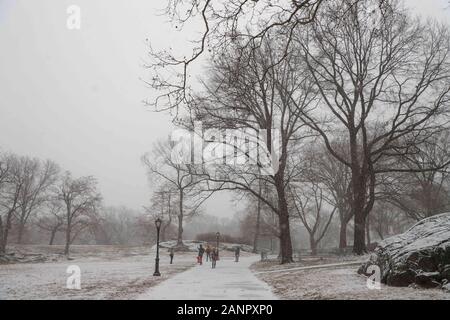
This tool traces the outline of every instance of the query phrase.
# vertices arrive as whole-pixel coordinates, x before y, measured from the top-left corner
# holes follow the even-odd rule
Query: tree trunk
[[[289,263],[293,262],[292,253],[292,243],[290,233],[290,225],[288,208],[284,190],[284,186],[279,183],[276,184],[278,196],[279,222],[279,228],[280,236],[279,234],[280,242],[280,250],[281,262],[282,264]]]
[[[281,263],[284,264],[293,262],[292,253],[293,255],[292,242],[290,232],[290,223],[289,214],[285,190],[285,185],[284,172],[287,162],[287,138],[282,135],[281,140],[282,146],[280,156],[278,160],[278,170],[274,176],[276,191],[277,191],[278,201],[279,230]],[[267,131],[267,144],[269,153],[272,154],[272,131],[270,126]],[[272,156],[272,161],[277,161],[273,158]],[[272,123],[272,119],[270,119],[270,124]],[[274,163],[272,163],[273,167]]]
[[[69,254],[69,252],[71,240],[71,229],[70,225],[67,226],[66,235],[66,240],[64,253],[67,257]]]
[[[166,236],[167,228],[171,225],[172,221],[171,208],[171,194],[169,191],[168,196],[168,221],[167,223],[163,223],[163,227],[161,233],[161,242],[165,242],[166,240]]]
[[[4,243],[3,238],[4,240],[3,230],[4,232],[3,221],[1,215],[0,217],[0,255],[3,254],[5,254],[6,249]]]
[[[341,221],[340,227],[339,244],[339,248],[342,252],[347,246],[347,226],[348,222],[344,221]]]
[[[19,224],[18,235],[17,242],[18,244],[22,244],[23,235],[25,227],[26,226],[22,223]]]
[[[370,217],[368,216],[366,220],[367,220],[366,223],[366,232],[367,246],[369,246],[371,242],[370,233]]]
[[[5,225],[3,225],[3,228],[1,228],[0,250],[0,253],[5,254],[6,252],[6,247],[8,242],[8,238],[9,230],[11,226],[11,223],[12,211],[10,211],[7,216],[6,219]]]
[[[258,251],[258,244],[260,228],[260,224],[261,208],[261,202],[260,198],[258,198],[257,207],[257,217],[255,231],[254,239],[253,244],[253,253],[257,253]],[[259,187],[259,194],[261,197],[261,184]]]
[[[183,232],[183,198],[184,194],[183,190],[180,190],[180,199],[179,206],[178,225],[178,229],[177,246],[183,246],[182,236]]]
[[[163,223],[163,225],[161,229],[161,242],[165,242],[166,240],[166,231],[169,224],[170,223]]]
[[[55,236],[57,232],[58,228],[59,227],[56,227],[52,229],[51,234],[50,240],[49,243],[50,246],[53,245]]]
[[[358,144],[356,131],[352,125],[352,130],[350,130],[350,138],[349,136],[350,144],[351,168],[352,198],[352,206],[351,206],[354,218],[354,230],[353,253],[360,256],[366,252],[365,239],[365,221],[364,208],[366,196],[366,182],[364,174],[364,168],[360,164],[360,160],[358,154]]]
[[[362,254],[366,253],[365,236],[365,217],[362,211],[363,210],[356,212],[355,211],[354,222],[354,235],[353,252],[358,255],[362,255]]]
[[[313,235],[310,235],[310,244],[311,254],[312,256],[316,256],[317,254],[317,244],[315,240]]]

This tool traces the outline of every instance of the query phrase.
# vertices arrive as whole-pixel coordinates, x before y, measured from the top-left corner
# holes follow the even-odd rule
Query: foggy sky
[[[140,79],[147,77],[142,65],[146,55],[145,39],[150,39],[155,48],[160,48],[178,45],[184,46],[187,40],[195,37],[194,30],[187,33],[177,32],[160,13],[166,1],[138,0],[0,0],[0,146],[2,150],[54,160],[64,169],[72,171],[75,176],[92,175],[96,177],[106,205],[125,205],[138,210],[149,201],[150,193],[144,169],[140,161],[141,155],[150,150],[153,142],[168,135],[171,129],[170,115],[151,112],[150,108],[144,106],[141,101],[153,95]],[[444,10],[449,5],[447,0],[406,0],[406,4],[418,13],[450,22],[450,9]],[[212,197],[205,208],[207,213],[219,216],[231,216],[233,209],[225,193]],[[66,29],[67,7],[73,4],[80,6],[82,19],[81,30],[70,30]]]

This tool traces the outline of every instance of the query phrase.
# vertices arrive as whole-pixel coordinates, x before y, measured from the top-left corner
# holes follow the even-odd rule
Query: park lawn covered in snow
[[[20,246],[12,249],[18,250],[22,255],[27,256],[27,251],[47,257],[47,262],[35,263],[0,264],[0,300],[11,299],[133,299],[144,292],[149,288],[195,265],[195,256],[191,253],[176,253],[173,266],[169,264],[169,259],[167,251],[161,251],[160,270],[162,277],[153,277],[155,252],[149,248],[143,247],[97,246],[73,246],[70,261],[60,254],[63,248],[59,246]],[[69,265],[78,265],[81,270],[81,290],[70,290],[65,287],[68,275],[66,271]]]
[[[371,290],[367,287],[367,278],[357,273],[358,265],[350,266],[345,264],[351,263],[352,259],[355,261],[360,261],[362,257],[354,257],[350,256],[345,258],[341,257],[324,257],[323,259],[310,257],[304,258],[305,262],[299,262],[282,266],[283,270],[279,272],[273,272],[276,268],[280,267],[277,261],[258,262],[252,265],[252,268],[258,278],[264,281],[272,287],[274,293],[283,299],[341,299],[345,300],[352,299],[376,300],[385,299],[404,299],[408,300],[417,299],[450,299],[450,294],[440,289],[427,289],[408,287],[390,287],[382,284],[379,290],[375,289]],[[309,267],[316,265],[327,264],[342,263],[342,266],[324,267],[313,269]],[[295,270],[289,271],[286,269],[305,267],[310,268],[305,270]]]

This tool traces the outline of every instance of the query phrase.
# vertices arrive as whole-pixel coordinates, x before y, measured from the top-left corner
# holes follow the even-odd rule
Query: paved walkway
[[[216,269],[212,269],[210,263],[204,263],[202,266],[198,265],[169,279],[154,287],[137,298],[140,300],[164,299],[183,300],[203,300],[207,299],[214,300],[239,300],[256,299],[260,300],[277,299],[267,284],[259,279],[250,271],[249,267],[253,262],[258,261],[259,256],[253,256],[249,257],[242,257],[238,263],[235,263],[233,259],[229,257],[224,258],[217,262]]]

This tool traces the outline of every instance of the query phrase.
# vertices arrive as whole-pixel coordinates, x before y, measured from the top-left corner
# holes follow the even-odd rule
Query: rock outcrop
[[[450,213],[445,213],[427,218],[419,222],[402,234],[394,236],[382,241],[375,249],[368,261],[359,268],[358,273],[368,275],[367,268],[371,265],[376,265],[380,267],[381,275],[381,283],[393,286],[407,286],[412,284],[416,284],[423,287],[433,287],[444,286],[450,282]]]

